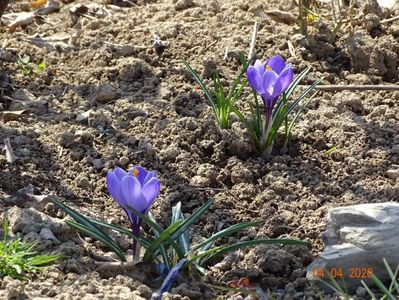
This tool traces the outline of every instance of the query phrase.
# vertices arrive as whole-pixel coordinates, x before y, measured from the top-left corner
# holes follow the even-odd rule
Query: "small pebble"
[[[98,170],[101,170],[104,166],[104,162],[100,159],[93,159],[92,164],[93,162],[94,167]]]

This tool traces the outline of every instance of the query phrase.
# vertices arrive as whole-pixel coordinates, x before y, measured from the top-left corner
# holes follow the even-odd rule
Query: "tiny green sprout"
[[[27,275],[33,273],[38,273],[42,267],[54,262],[63,257],[60,255],[50,255],[46,254],[42,255],[37,254],[35,250],[37,243],[30,243],[24,242],[19,238],[8,239],[8,221],[6,217],[3,218],[3,239],[0,243],[0,278],[7,276],[21,280],[26,279]]]
[[[43,61],[36,66],[36,70],[35,73],[39,74],[45,71],[45,70],[47,66],[45,61]]]
[[[298,2],[298,6],[299,12],[297,20],[300,30],[303,35],[307,35],[308,33],[308,25],[317,20],[320,18],[320,9],[318,1],[314,0],[299,0]]]
[[[18,60],[17,59],[17,63],[21,68],[24,75],[29,76],[34,74],[38,75],[44,72],[47,66],[46,62],[44,61],[38,64],[31,62],[31,59],[29,55],[26,55],[21,58],[20,56]]]
[[[333,153],[337,150],[337,147],[335,146],[325,151],[325,153],[329,155]]]
[[[242,54],[240,59],[243,66],[240,72],[228,89],[225,89],[221,83],[219,73],[215,72],[213,75],[213,89],[208,88],[198,74],[187,61],[183,61],[184,64],[193,78],[197,82],[204,94],[210,106],[211,106],[217,122],[221,129],[225,129],[230,126],[229,121],[230,115],[232,111],[232,107],[236,107],[236,101],[243,91],[248,82],[242,79],[248,66],[254,61],[255,55],[246,62]]]

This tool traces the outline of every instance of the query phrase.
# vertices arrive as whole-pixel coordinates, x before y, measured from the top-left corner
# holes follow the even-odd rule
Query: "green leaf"
[[[199,85],[202,90],[204,93],[216,116],[218,110],[215,102],[211,94],[207,88],[202,80],[197,73],[190,65],[187,61],[183,60],[184,65],[185,65],[191,74],[191,75]]]
[[[63,255],[38,255],[28,259],[30,264],[34,266],[40,266],[48,264],[57,260],[63,258]]]
[[[115,253],[120,257],[122,261],[126,261],[123,252],[117,244],[106,234],[96,226],[86,217],[69,207],[64,204],[55,197],[51,197],[51,201],[64,211],[74,219],[78,224],[82,225],[82,230],[85,230],[87,235],[89,233],[94,237],[93,235],[97,236],[98,238],[112,249],[116,251]],[[67,221],[66,222],[72,223],[74,222]],[[76,230],[78,228],[75,226]]]
[[[203,214],[207,212],[209,208],[213,203],[213,199],[209,199],[203,206],[198,209],[189,217],[180,224],[172,234],[172,236],[173,240],[177,239],[180,236],[190,228]]]
[[[160,248],[161,256],[166,267],[169,272],[171,268],[169,258],[164,245],[162,244],[160,244]],[[157,224],[156,220],[150,212],[148,212],[148,215],[151,220],[152,221],[156,224]],[[153,229],[154,234],[157,239],[158,237],[159,239],[160,235],[158,232]],[[157,255],[158,250],[157,252],[154,252],[152,258],[155,258]]]
[[[8,238],[8,229],[9,231],[8,226],[9,228],[8,224],[8,220],[6,216],[6,214],[4,214],[3,221],[3,239],[4,243],[6,243]]]
[[[205,247],[220,238],[222,238],[243,230],[249,227],[256,226],[264,222],[263,220],[256,220],[258,221],[246,222],[245,222],[238,224],[233,225],[214,234],[210,237],[204,241],[197,245],[192,249],[192,253],[200,249],[203,251],[208,249],[202,247]]]
[[[182,220],[184,221],[185,219],[181,211],[181,202],[179,201],[176,205],[172,207],[172,224],[173,224],[178,220]],[[184,253],[188,253],[190,244],[190,240],[188,230],[184,231],[179,237],[179,241],[181,246],[182,246]]]
[[[318,91],[317,91],[313,93],[303,104],[292,119],[289,126],[288,127],[285,134],[285,138],[284,147],[286,147],[292,131],[298,118],[303,111],[307,106],[313,99],[318,93]]]
[[[311,67],[307,67],[297,76],[295,78],[285,93],[285,94],[288,100],[289,99],[291,95],[299,84],[307,74],[310,71]]]
[[[257,135],[257,131],[254,129],[252,125],[245,117],[235,106],[230,103],[230,107],[231,111],[235,113],[238,117],[239,118],[241,123],[245,126],[252,138],[256,145],[259,151],[261,148],[261,146],[260,141]]]
[[[397,278],[399,271],[399,264],[396,268],[395,273],[392,272],[392,270],[389,265],[386,259],[384,258],[383,257],[383,261],[387,271],[391,279],[391,282],[389,290],[391,291],[394,287],[396,291],[399,295],[399,287],[397,279],[398,277]]]
[[[396,300],[396,297],[392,295],[392,294],[383,283],[377,276],[373,275],[371,278],[372,280],[375,284],[380,290],[384,295],[385,296],[390,300]]]
[[[257,53],[254,53],[252,56],[246,63],[241,70],[241,71],[234,81],[231,89],[227,98],[228,99],[230,100],[233,96],[234,92],[235,92],[237,87],[240,82],[242,77],[245,73],[249,65],[255,60]]]
[[[232,245],[227,245],[214,248],[204,252],[199,255],[204,256],[203,254],[207,253],[205,256],[210,255],[201,261],[201,265],[203,265],[217,257],[224,254],[240,249],[247,247],[252,246],[263,244],[274,244],[297,245],[304,245],[308,246],[310,244],[303,241],[288,239],[260,239],[256,240],[246,241],[236,243]],[[211,251],[215,249],[217,251]],[[192,260],[195,260],[195,256]]]
[[[361,282],[364,287],[368,293],[372,300],[377,300],[377,297],[376,296],[365,283],[362,279]]]
[[[153,220],[150,219],[147,215],[143,214],[139,211],[129,206],[125,207],[133,213],[139,217],[142,221],[153,229],[154,233],[156,232],[157,235],[161,235],[164,231],[164,229]],[[178,254],[179,258],[183,258],[184,254],[180,248],[176,243],[174,237],[173,239],[169,236],[168,235],[167,241],[176,252]]]
[[[100,220],[92,218],[88,218],[92,223],[100,226],[106,228],[113,230],[122,234],[124,234],[138,241],[144,248],[148,248],[151,243],[151,241],[143,237],[137,237],[133,235],[132,231],[124,227],[118,225],[110,224]]]
[[[109,239],[103,238],[105,237],[101,234],[100,234],[98,230],[93,230],[93,228],[84,225],[80,223],[75,222],[66,220],[65,223],[72,228],[82,232],[87,235],[90,236],[99,241],[112,250],[122,261],[126,261],[123,251],[115,242]]]
[[[285,114],[285,117],[297,106],[300,101],[306,97],[309,93],[315,89],[316,85],[320,83],[321,82],[323,78],[316,80],[313,84],[306,89],[301,94],[291,105],[289,105]]]
[[[149,248],[146,251],[144,255],[143,260],[148,260],[152,259],[156,249],[167,239],[170,238],[171,233],[184,221],[178,219],[175,223],[166,228],[164,232],[157,237],[151,244]]]

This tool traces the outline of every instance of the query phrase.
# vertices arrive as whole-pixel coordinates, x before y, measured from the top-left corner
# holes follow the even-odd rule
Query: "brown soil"
[[[342,29],[333,41],[329,26],[320,20],[310,28],[308,38],[300,35],[295,24],[288,25],[271,20],[264,12],[272,8],[297,13],[290,1],[263,1],[137,0],[133,7],[114,6],[107,16],[88,12],[89,17],[71,15],[69,9],[80,1],[63,1],[59,10],[11,33],[3,26],[0,31],[7,44],[0,60],[0,110],[30,109],[30,113],[0,124],[0,141],[9,138],[17,160],[12,164],[7,163],[5,153],[0,153],[0,209],[7,210],[11,220],[12,234],[21,233],[29,240],[38,241],[43,250],[62,252],[66,257],[61,263],[50,267],[27,283],[7,278],[0,280],[0,299],[147,299],[161,286],[161,279],[148,270],[146,264],[127,274],[96,273],[94,262],[96,255],[113,256],[97,243],[71,234],[62,222],[62,215],[50,204],[35,206],[10,202],[8,196],[25,187],[34,186],[43,195],[54,194],[82,212],[114,223],[127,225],[125,217],[107,193],[105,173],[116,165],[127,169],[137,164],[156,171],[161,183],[161,192],[151,211],[161,224],[168,224],[172,206],[181,200],[183,212],[189,214],[212,196],[216,201],[209,213],[191,230],[195,240],[238,222],[264,218],[264,225],[231,238],[230,242],[259,237],[291,237],[310,241],[311,249],[300,247],[263,246],[243,251],[237,261],[223,269],[214,269],[204,278],[182,278],[172,291],[174,299],[212,299],[227,293],[209,286],[224,286],[230,280],[246,276],[265,291],[270,290],[277,299],[315,299],[319,294],[305,279],[305,268],[323,248],[321,233],[324,228],[323,217],[327,208],[360,203],[374,203],[398,200],[399,184],[396,175],[388,171],[399,159],[399,92],[352,92],[320,93],[296,125],[288,153],[280,155],[281,142],[277,142],[271,162],[267,163],[257,156],[246,132],[233,116],[232,130],[220,130],[216,125],[209,106],[185,69],[182,60],[186,59],[207,78],[217,68],[226,82],[230,82],[239,69],[238,52],[247,53],[254,20],[260,23],[256,47],[262,60],[278,53],[293,63],[297,74],[307,66],[313,68],[304,85],[324,76],[323,84],[398,84],[399,22],[380,24],[381,19],[399,14],[398,5],[390,14],[369,5],[356,10],[366,16],[363,22],[357,22],[352,30]],[[58,44],[52,49],[40,48],[25,39],[36,34],[43,36],[65,36],[78,35],[76,44]],[[32,69],[45,60],[46,67],[43,73],[28,72],[18,61],[27,54]],[[43,227],[51,228],[61,244],[42,239],[39,234]],[[154,33],[169,45],[158,54],[150,43]],[[28,5],[17,2],[5,12],[26,10]],[[251,96],[248,89],[238,105],[245,107]],[[118,236],[123,247],[128,251],[130,242]],[[296,58],[289,52],[288,39],[293,44]],[[328,16],[330,8],[322,6],[323,13]],[[335,146],[337,150],[330,154],[325,152]]]

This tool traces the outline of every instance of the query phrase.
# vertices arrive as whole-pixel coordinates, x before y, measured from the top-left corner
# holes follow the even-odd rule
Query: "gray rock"
[[[399,154],[399,144],[394,144],[396,145],[393,145],[391,149],[392,153],[397,154]]]
[[[182,10],[192,7],[194,4],[193,0],[178,0],[175,5],[175,9],[178,10]]]
[[[13,98],[17,100],[24,101],[34,101],[36,98],[31,92],[26,89],[17,89],[12,95]]]
[[[392,179],[396,180],[399,176],[399,165],[391,165],[391,166],[387,171],[387,175]]]
[[[93,162],[93,166],[98,170],[101,170],[104,166],[104,162],[100,159],[93,159],[92,164]]]
[[[399,253],[397,250],[399,246],[399,240],[397,237],[399,234],[399,204],[387,202],[389,203],[367,204],[363,204],[352,206],[334,208],[328,211],[326,218],[327,227],[326,231],[323,235],[323,239],[326,246],[324,250],[314,262],[307,267],[307,278],[315,282],[320,288],[328,290],[327,286],[321,283],[318,279],[328,281],[327,271],[335,277],[335,280],[343,286],[344,281],[350,292],[355,292],[356,288],[362,285],[360,281],[363,280],[367,285],[372,286],[371,274],[375,274],[382,282],[389,282],[390,278],[384,265],[383,258],[385,258],[392,269],[395,269],[399,260]]]
[[[108,83],[102,83],[97,89],[95,93],[95,100],[102,103],[107,103],[113,100],[115,100],[118,96],[118,94],[117,90],[112,84]]]

